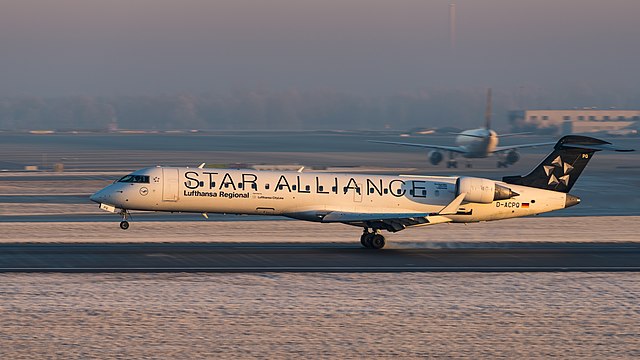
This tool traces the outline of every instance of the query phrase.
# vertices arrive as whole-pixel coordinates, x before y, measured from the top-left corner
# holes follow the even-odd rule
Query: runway
[[[202,243],[78,244],[24,244],[0,244],[0,272],[141,272],[380,272],[532,272],[587,271],[640,271],[640,243],[469,243],[461,243],[455,248],[386,249],[379,251],[366,249],[350,244],[321,243],[305,244],[277,243]]]

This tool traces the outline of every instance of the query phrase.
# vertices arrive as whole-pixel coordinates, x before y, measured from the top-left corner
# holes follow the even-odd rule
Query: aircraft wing
[[[499,146],[494,149],[493,153],[505,152],[506,151],[517,149],[526,148],[538,147],[545,146],[554,145],[557,143],[553,142],[546,142],[544,143],[537,143],[525,144],[517,145],[503,146]]]
[[[500,134],[495,135],[500,138],[504,137],[508,137],[524,135],[529,135],[532,133],[530,132],[522,132],[518,133],[514,133]]]
[[[386,144],[414,147],[433,149],[452,152],[459,153],[466,153],[466,149],[462,147],[458,146],[447,146],[439,145],[423,144],[413,143],[397,142],[387,141],[371,140],[367,140],[368,142]]]
[[[323,217],[322,222],[331,223],[336,222],[354,225],[369,224],[369,226],[373,223],[385,225],[382,227],[393,232],[399,231],[411,226],[430,225],[441,223],[451,222],[452,219],[438,214],[416,213],[360,213],[335,211],[329,213]]]

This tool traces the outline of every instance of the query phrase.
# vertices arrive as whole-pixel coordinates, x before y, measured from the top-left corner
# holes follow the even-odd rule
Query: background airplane
[[[438,165],[444,158],[443,152],[449,153],[449,159],[447,162],[447,168],[457,167],[456,156],[460,155],[465,158],[485,158],[493,154],[498,157],[497,168],[506,167],[517,162],[521,158],[516,149],[551,145],[555,142],[538,143],[504,146],[498,146],[499,138],[526,134],[524,133],[515,133],[498,135],[495,131],[490,129],[492,112],[491,105],[491,89],[487,90],[487,101],[485,115],[485,127],[468,130],[456,134],[455,146],[450,146],[389,141],[369,140],[369,142],[432,149],[428,155],[429,160],[432,165]],[[471,167],[471,163],[467,163],[467,167]]]

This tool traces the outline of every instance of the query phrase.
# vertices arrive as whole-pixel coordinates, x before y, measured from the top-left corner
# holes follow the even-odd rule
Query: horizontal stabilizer
[[[611,143],[606,142],[601,144],[583,144],[575,143],[577,144],[571,143],[563,144],[563,148],[569,148],[586,149],[598,151],[604,150],[620,152],[629,152],[636,151],[633,149],[625,149],[613,146]]]
[[[634,149],[621,149],[614,146],[609,142],[591,137],[578,135],[569,135],[562,137],[553,148],[557,150],[569,148],[575,148],[598,151],[602,150],[621,151],[626,152],[630,151],[634,151]]]

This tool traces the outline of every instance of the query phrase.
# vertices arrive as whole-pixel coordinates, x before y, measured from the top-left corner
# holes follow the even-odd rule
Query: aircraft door
[[[177,168],[163,168],[163,201],[178,201],[179,181],[179,176]]]
[[[362,184],[357,184],[357,188],[354,192],[354,202],[362,202],[364,188],[363,188]]]

